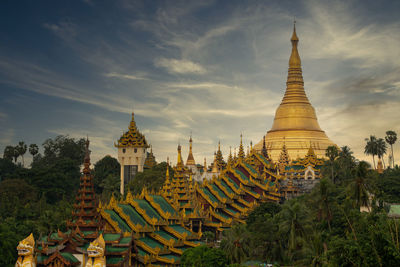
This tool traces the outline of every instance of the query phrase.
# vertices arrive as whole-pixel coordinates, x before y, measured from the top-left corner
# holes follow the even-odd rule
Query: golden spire
[[[166,176],[166,180],[169,180],[170,175],[169,174],[169,157],[167,157],[167,161]]]
[[[190,165],[196,165],[195,162],[192,152],[192,135],[190,135],[189,144],[189,152],[186,164],[187,166]]]
[[[233,159],[231,147],[230,146],[230,151],[228,159],[228,165],[231,166],[233,165]]]
[[[206,157],[204,157],[204,172],[206,173],[207,172],[207,168]]]
[[[297,47],[299,40],[296,33],[296,29],[294,24],[293,33],[291,39],[292,46],[292,50],[291,55],[289,61],[289,65],[287,81],[287,86],[285,94],[281,104],[293,103],[301,103],[310,104],[310,103],[305,93],[304,88],[304,83],[302,75],[301,60],[298,51]]]
[[[267,143],[269,156],[275,161],[279,159],[283,138],[287,139],[286,147],[291,157],[293,157],[297,154],[303,156],[307,154],[307,148],[303,147],[305,142],[312,141],[318,144],[318,151],[316,151],[318,155],[325,155],[325,151],[327,147],[334,144],[320,128],[315,111],[306,95],[304,88],[304,83],[302,73],[301,61],[298,49],[299,39],[296,32],[296,28],[294,25],[291,41],[291,53],[288,64],[288,71],[285,94],[279,106],[276,111],[272,128],[267,133],[265,138]],[[256,146],[257,151],[262,151],[263,139]]]
[[[177,163],[176,167],[179,169],[183,169],[184,167],[184,165],[182,160],[181,151],[181,147],[179,143],[178,147],[177,151],[178,151]]]
[[[242,141],[242,133],[240,136],[241,140],[240,138],[240,144],[239,148],[238,157],[239,158],[243,159],[245,156],[245,154]]]

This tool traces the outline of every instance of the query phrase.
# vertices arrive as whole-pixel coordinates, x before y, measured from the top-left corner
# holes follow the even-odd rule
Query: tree
[[[114,158],[109,155],[107,155],[94,164],[94,179],[95,189],[96,193],[101,194],[106,186],[108,191],[109,190],[113,191],[113,186],[114,184],[119,192],[120,166],[118,160]]]
[[[129,182],[127,187],[130,192],[134,194],[138,194],[141,193],[143,188],[148,188],[146,189],[158,191],[162,186],[165,181],[165,179],[167,164],[166,162],[162,162],[149,169],[146,169],[142,172],[137,173],[133,180]],[[169,166],[169,173],[170,177],[173,177],[174,173],[172,168]]]
[[[364,153],[367,155],[372,155],[373,159],[374,169],[376,169],[375,161],[374,156],[377,155],[377,139],[375,136],[371,135],[369,139],[367,138],[364,140],[367,142],[365,148]]]
[[[395,132],[391,130],[390,130],[386,132],[386,136],[385,139],[386,141],[391,147],[392,165],[393,164],[392,166],[394,167],[395,163],[394,163],[393,146],[393,145],[397,140],[397,136],[396,132]]]
[[[27,145],[22,141],[20,141],[16,147],[16,149],[18,152],[19,156],[23,157],[22,158],[23,165],[22,163],[23,167],[24,165],[24,154],[26,153],[27,149]]]
[[[6,146],[3,153],[3,158],[8,160],[12,161],[14,157],[15,151],[14,152],[15,148],[12,146]]]
[[[203,245],[193,248],[185,250],[181,258],[181,265],[184,267],[223,267],[228,266],[228,261],[226,255],[223,250],[216,248],[211,248]]]
[[[245,225],[241,224],[237,224],[239,225],[234,225],[231,229],[227,230],[222,233],[221,249],[227,252],[227,256],[231,263],[241,263],[249,257],[250,253],[250,234],[247,229]]]
[[[369,186],[367,182],[367,178],[368,172],[370,166],[367,162],[363,161],[360,161],[355,170],[355,178],[353,182],[349,185],[350,187],[350,196],[354,201],[356,208],[360,209],[361,206],[365,206],[369,207]]]
[[[337,158],[339,154],[338,150],[336,146],[328,146],[328,147],[325,154],[328,158],[330,162],[331,168],[331,179],[333,183],[335,182],[334,175],[334,162],[336,158]]]
[[[376,151],[378,158],[383,160],[383,163],[385,169],[385,165],[384,156],[386,154],[386,150],[387,150],[386,144],[383,138],[378,138],[376,141]]]
[[[35,144],[30,144],[29,148],[29,152],[32,156],[33,158],[37,153],[38,155],[39,150],[38,146]]]

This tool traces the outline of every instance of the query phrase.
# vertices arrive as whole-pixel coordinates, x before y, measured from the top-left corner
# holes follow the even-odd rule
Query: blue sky
[[[176,148],[179,141],[183,146],[183,158],[187,156],[189,134],[193,133],[195,160],[201,164],[205,156],[209,163],[220,139],[224,155],[229,154],[229,147],[237,147],[243,132],[245,145],[258,142],[271,126],[275,111],[284,94],[294,16],[296,20],[306,93],[317,112],[320,125],[335,143],[351,147],[356,156],[363,159],[364,138],[372,134],[383,137],[386,130],[395,130],[400,134],[399,116],[400,110],[400,1],[2,1],[0,12],[0,150],[19,141],[41,144],[47,138],[63,134],[79,138],[89,134],[94,162],[107,154],[117,156],[113,144],[127,128],[133,110],[139,127],[153,147],[157,160],[176,159]],[[396,145],[396,152],[400,155],[400,146]]]

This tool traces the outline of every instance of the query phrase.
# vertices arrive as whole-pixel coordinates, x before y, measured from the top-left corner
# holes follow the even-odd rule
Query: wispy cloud
[[[183,60],[174,59],[160,58],[155,60],[155,66],[165,68],[168,72],[172,73],[185,74],[187,73],[202,74],[206,72],[205,68],[199,64],[188,60],[182,59]]]
[[[136,75],[130,74],[123,74],[112,72],[110,73],[106,73],[105,75],[106,77],[117,78],[133,80],[147,80],[147,78],[140,74]]]

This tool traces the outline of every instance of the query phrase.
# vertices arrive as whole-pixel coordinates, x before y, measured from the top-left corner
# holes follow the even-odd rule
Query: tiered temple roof
[[[115,147],[142,147],[147,148],[149,147],[146,140],[144,135],[140,133],[138,129],[137,128],[134,118],[134,114],[132,111],[132,118],[127,132],[123,133],[123,134],[115,145]]]
[[[152,147],[150,146],[151,147],[150,152],[147,152],[147,154],[144,164],[144,169],[149,169],[153,167],[158,164],[157,163],[155,157],[152,150]]]
[[[98,206],[96,200],[93,183],[93,178],[90,167],[89,139],[86,142],[86,150],[84,162],[83,174],[81,178],[80,186],[72,214],[72,219],[67,222],[68,231],[64,232],[58,231],[45,236],[38,240],[37,255],[37,262],[38,266],[81,266],[81,261],[85,262],[85,256],[87,260],[87,249],[90,242],[102,235],[106,243],[106,249],[105,253],[107,266],[124,266],[131,261],[135,254],[132,237],[131,234],[121,234],[121,232],[111,232],[104,229],[104,222],[97,210]]]

